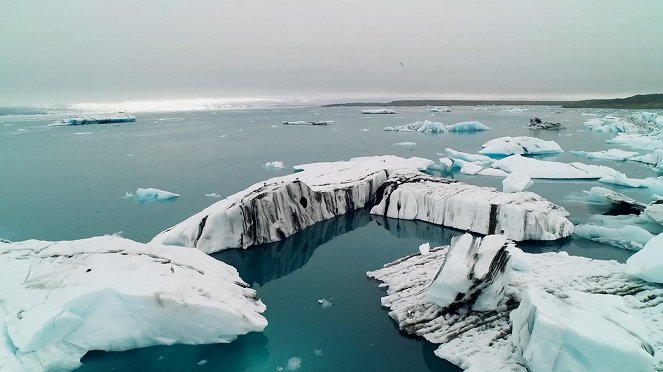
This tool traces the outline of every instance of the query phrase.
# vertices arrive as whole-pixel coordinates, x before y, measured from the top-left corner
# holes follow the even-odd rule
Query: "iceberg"
[[[534,179],[597,179],[608,176],[616,176],[619,172],[606,166],[585,164],[577,162],[567,163],[540,160],[526,157],[516,154],[499,160],[493,163],[492,167],[510,173],[518,171]]]
[[[527,155],[538,155],[563,153],[563,151],[559,145],[553,141],[547,141],[534,137],[521,136],[517,137],[501,137],[490,140],[482,145],[483,149],[479,151],[480,154],[499,155],[510,155],[514,154]]]
[[[296,173],[270,179],[253,185],[214,204],[184,221],[158,234],[152,241],[164,244],[196,248],[208,253],[230,248],[245,248],[254,245],[279,241],[318,222],[358,209],[372,205],[378,189],[393,171],[400,169],[411,171],[423,170],[434,163],[430,160],[421,158],[402,158],[394,156],[353,158],[349,161],[313,163],[295,166]]]
[[[570,235],[573,231],[573,226],[567,218],[569,213],[561,207],[553,204],[536,194],[527,192],[515,193],[502,193],[493,188],[470,185],[452,180],[434,177],[418,173],[395,172],[381,184],[376,196],[375,206],[371,210],[371,214],[401,219],[426,221],[435,224],[486,235],[502,232],[507,238],[515,241],[530,240],[556,240]]]
[[[332,125],[334,121],[283,121],[283,125],[308,125],[321,126]]]
[[[134,198],[140,202],[157,201],[161,201],[172,200],[179,197],[181,195],[170,192],[154,188],[138,188],[135,193]]]
[[[430,112],[451,112],[451,109],[448,107],[440,107],[432,106],[428,108],[429,113]]]
[[[649,371],[653,370],[654,350],[648,339],[648,332],[639,319],[632,314],[624,299],[618,296],[601,294],[591,294],[575,291],[569,291],[566,298],[561,299],[538,288],[528,286],[519,307],[510,314],[510,319],[513,324],[512,338],[528,370],[557,372],[574,371],[600,371],[611,372],[634,371]]]
[[[466,306],[475,311],[486,311],[495,310],[497,303],[503,298],[504,288],[510,279],[509,254],[506,249],[508,240],[502,235],[489,235],[483,238],[476,238],[469,234],[465,234],[452,239],[450,247],[438,272],[426,292],[426,300],[435,303],[445,311]]]
[[[407,147],[416,146],[416,143],[414,142],[407,141],[405,142],[398,142],[393,144],[397,146],[402,146]]]
[[[275,168],[282,169],[286,167],[282,161],[271,161],[273,162],[269,162],[265,163],[264,167],[267,168]]]
[[[512,268],[510,281],[506,284],[503,297],[492,311],[478,312],[465,307],[447,311],[426,300],[426,294],[448,252],[449,246],[432,248],[427,255],[416,253],[399,259],[375,271],[368,272],[366,276],[378,280],[386,292],[381,301],[381,305],[389,309],[389,316],[395,320],[400,330],[439,345],[434,354],[464,369],[479,371],[527,371],[522,354],[517,346],[526,342],[523,337],[516,342],[512,330],[518,329],[508,315],[522,303],[528,286],[543,290],[559,299],[571,297],[575,304],[582,300],[575,301],[574,291],[605,294],[609,296],[592,297],[596,307],[593,314],[597,318],[581,330],[587,330],[600,317],[610,320],[635,338],[645,341],[656,351],[653,356],[645,349],[639,350],[640,343],[626,335],[623,341],[600,342],[600,335],[605,335],[603,320],[596,328],[591,327],[593,337],[589,337],[580,353],[591,353],[599,348],[619,345],[622,357],[626,350],[634,352],[618,363],[639,363],[649,359],[647,371],[663,369],[663,324],[660,320],[663,312],[663,288],[657,284],[650,284],[625,273],[625,265],[612,261],[603,261],[569,255],[563,252],[532,254],[526,253],[515,247],[507,247]],[[554,358],[560,350],[552,347],[558,340],[551,339],[548,357]],[[648,329],[649,337],[639,337],[641,329]],[[548,341],[530,339],[538,345]],[[626,322],[630,319],[638,319],[642,327],[635,322]],[[564,340],[574,342],[580,339],[573,337]],[[605,363],[614,363],[607,356]],[[583,369],[568,368],[573,371]],[[606,365],[605,371],[612,365]]]
[[[470,162],[475,162],[490,165],[496,160],[484,155],[476,154],[472,154],[454,150],[449,148],[445,149],[448,157],[454,159],[458,159]]]
[[[565,127],[560,124],[562,123],[553,123],[545,121],[543,121],[537,117],[532,118],[534,119],[530,119],[528,126],[529,129],[540,130],[561,130],[566,129]]]
[[[629,274],[649,282],[659,283],[663,283],[663,234],[660,234],[653,238],[638,252],[629,258],[626,263],[626,272]]]
[[[648,187],[650,183],[650,179],[636,179],[627,177],[625,174],[618,172],[616,174],[602,177],[598,180],[599,182],[617,185],[636,188],[641,188]]]
[[[585,125],[591,130],[599,132],[627,133],[637,133],[639,130],[636,125],[626,120],[621,119],[617,117],[608,115],[603,118],[591,118],[585,121]]]
[[[79,240],[53,242],[33,240],[11,243],[0,242],[0,324],[0,371],[39,371],[70,370],[80,366],[80,358],[89,350],[119,351],[155,345],[228,343],[244,333],[262,331],[268,323],[263,316],[265,305],[257,299],[256,292],[241,280],[235,269],[202,253],[154,244],[143,244],[116,236],[105,236]]]
[[[607,214],[614,215],[633,214],[638,215],[642,213],[647,206],[644,204],[639,202],[632,198],[603,187],[592,187],[588,193],[588,200],[592,202],[607,202],[611,207]]]
[[[131,114],[123,112],[111,114],[92,114],[62,119],[61,121],[50,124],[48,126],[72,126],[76,125],[99,124],[119,123],[134,122],[136,121],[136,117]]]
[[[506,177],[502,182],[503,186],[503,192],[511,193],[514,192],[520,192],[534,185],[529,176],[526,175],[519,172],[513,172]]]
[[[380,109],[369,109],[361,110],[361,113],[364,114],[397,114],[398,112],[392,109],[384,108]]]
[[[490,128],[477,121],[465,122],[460,122],[455,124],[447,125],[440,122],[435,122],[424,120],[404,125],[392,127],[385,127],[383,131],[409,132],[432,133],[460,132],[467,131],[479,131],[490,130]]]

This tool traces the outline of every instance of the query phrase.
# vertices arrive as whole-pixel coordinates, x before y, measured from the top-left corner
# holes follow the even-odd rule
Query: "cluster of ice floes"
[[[307,164],[294,167],[301,172],[265,180],[214,204],[197,214],[157,235],[152,242],[196,248],[208,253],[228,248],[242,248],[281,240],[318,222],[364,207],[373,207],[370,213],[405,219],[416,219],[484,234],[502,231],[512,240],[555,240],[572,234],[573,225],[567,220],[568,212],[533,193],[501,193],[492,188],[479,187],[445,179],[428,176],[418,172],[433,164],[431,160],[419,158],[406,159],[394,156],[353,158],[349,161]]]
[[[380,109],[369,109],[361,110],[362,114],[397,114],[398,112],[392,109],[384,108]]]
[[[283,121],[283,125],[312,125],[317,126],[332,125],[334,121]]]
[[[80,358],[89,350],[119,351],[155,345],[226,343],[245,333],[263,330],[268,321],[261,315],[265,310],[264,304],[256,298],[256,292],[241,280],[234,268],[202,253],[154,244],[143,244],[115,236],[106,236],[80,240],[55,242],[32,240],[14,243],[0,242],[0,371],[51,371],[70,370],[80,366]]]
[[[563,152],[562,148],[554,141],[548,141],[533,137],[521,136],[516,137],[501,137],[490,140],[483,144],[479,154],[498,155],[510,155],[514,154],[527,155],[536,155],[557,154]]]
[[[527,254],[511,245],[502,237],[485,237],[482,241],[469,235],[452,241],[452,247],[433,248],[426,254],[418,253],[395,261],[366,275],[381,281],[388,293],[380,300],[403,331],[420,336],[433,343],[440,344],[435,354],[465,369],[477,371],[640,371],[663,370],[663,325],[661,321],[663,288],[659,285],[647,283],[626,273],[625,269],[639,276],[643,273],[642,262],[633,263],[634,270],[614,261],[601,261],[559,253]],[[487,297],[490,306],[481,306]]]
[[[515,155],[501,159],[493,163],[492,167],[511,173],[516,171],[536,179],[598,179],[604,177],[617,176],[619,172],[607,166],[586,164],[577,162],[567,163],[551,161],[547,161]]]
[[[131,122],[135,122],[137,118],[133,115],[128,113],[120,112],[119,113],[109,114],[92,114],[63,119],[60,121],[48,125],[53,126],[70,126],[75,125],[98,124],[120,123]]]
[[[620,118],[609,115],[602,118],[591,118],[586,121],[585,124],[591,130],[603,132],[626,133],[636,133],[649,132],[653,130],[660,130],[663,125],[663,117],[659,118],[656,113],[646,112],[641,112],[630,115],[625,118]]]
[[[461,122],[449,125],[439,122],[424,120],[400,126],[390,127],[385,127],[383,131],[409,132],[432,133],[438,133],[474,131],[479,131],[490,130],[490,128],[479,122],[475,121]]]
[[[451,110],[449,107],[445,107],[439,106],[441,107],[435,106],[430,106],[432,107],[428,107],[428,111],[431,112],[451,112]]]

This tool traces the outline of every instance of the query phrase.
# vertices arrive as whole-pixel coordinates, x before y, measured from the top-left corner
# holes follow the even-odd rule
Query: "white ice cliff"
[[[143,244],[115,236],[105,236],[79,240],[54,242],[33,240],[12,243],[0,241],[0,360],[0,372],[29,371],[57,371],[74,369],[80,365],[79,359],[89,350],[119,351],[155,345],[226,343],[245,333],[263,330],[268,321],[261,315],[266,308],[256,297],[256,292],[241,280],[235,269],[200,252],[153,244]]]

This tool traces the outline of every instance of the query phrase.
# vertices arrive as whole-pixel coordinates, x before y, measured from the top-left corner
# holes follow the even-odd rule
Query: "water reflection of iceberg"
[[[270,281],[284,276],[304,266],[312,256],[316,248],[338,236],[367,225],[371,220],[369,209],[365,208],[336,217],[316,224],[298,233],[278,242],[253,247],[249,249],[225,249],[211,256],[233,266],[238,270],[241,278],[250,285],[257,284],[261,286]]]
[[[399,238],[419,238],[430,242],[432,246],[446,245],[450,244],[452,237],[464,234],[466,232],[457,229],[442,227],[442,226],[416,220],[401,220],[372,214],[371,218],[380,226],[384,228],[393,235]]]

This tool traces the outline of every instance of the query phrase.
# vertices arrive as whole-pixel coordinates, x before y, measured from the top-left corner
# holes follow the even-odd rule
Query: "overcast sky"
[[[663,92],[663,0],[529,1],[357,0],[201,0],[195,1],[173,0],[0,0],[0,106],[16,104],[98,102],[150,99],[215,97],[351,98],[355,97],[530,98],[604,97]]]

